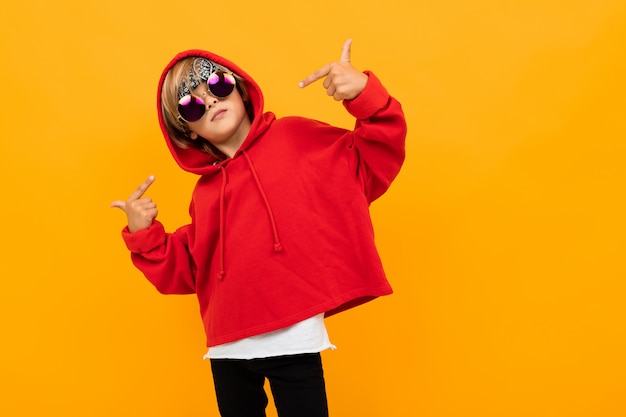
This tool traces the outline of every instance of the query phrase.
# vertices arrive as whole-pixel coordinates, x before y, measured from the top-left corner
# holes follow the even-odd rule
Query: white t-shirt
[[[330,342],[324,322],[324,314],[322,313],[286,328],[224,344],[210,347],[203,359],[252,359],[309,353],[317,353],[327,349],[337,349]]]

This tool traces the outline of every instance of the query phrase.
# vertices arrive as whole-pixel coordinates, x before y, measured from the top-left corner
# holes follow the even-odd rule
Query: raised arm
[[[156,205],[151,198],[143,196],[155,179],[150,175],[130,196],[127,200],[117,200],[111,203],[111,207],[118,208],[125,212],[128,220],[128,225],[122,232],[122,236],[128,248],[131,252],[131,258],[134,264],[156,288],[160,292],[166,294],[190,294],[195,292],[195,269],[188,250],[188,239],[189,227],[182,227],[174,233],[166,233],[162,224],[155,219],[158,213]]]
[[[355,147],[358,152],[358,174],[361,176],[368,201],[373,201],[385,192],[398,173],[404,161],[405,153],[406,122],[400,103],[390,95],[376,76],[369,71],[361,72],[354,68],[350,61],[352,40],[348,39],[343,46],[340,60],[326,65],[310,74],[300,83],[300,87],[305,87],[323,78],[323,85],[327,93],[336,100],[343,100],[344,107],[357,119],[351,138],[350,147]]]

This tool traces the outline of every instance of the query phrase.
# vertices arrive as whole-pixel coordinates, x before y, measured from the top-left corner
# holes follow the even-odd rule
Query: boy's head
[[[235,88],[244,103],[248,117],[252,120],[254,116],[244,79],[233,73],[228,69],[210,60],[200,57],[187,57],[174,64],[167,74],[164,80],[161,93],[161,108],[166,128],[172,141],[178,146],[182,148],[194,147],[218,157],[222,157],[220,151],[208,141],[193,134],[190,129],[189,124],[201,119],[205,112],[210,101],[225,99]],[[204,91],[201,98],[197,91]]]

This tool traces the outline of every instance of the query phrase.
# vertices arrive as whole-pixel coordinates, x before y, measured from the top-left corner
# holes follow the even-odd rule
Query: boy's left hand
[[[323,83],[324,88],[327,90],[327,94],[337,100],[350,100],[355,98],[362,92],[366,85],[368,80],[368,76],[354,68],[350,62],[351,46],[352,40],[348,39],[343,46],[340,61],[328,64],[314,72],[298,84],[301,88],[305,87],[314,82],[322,78],[326,77]]]

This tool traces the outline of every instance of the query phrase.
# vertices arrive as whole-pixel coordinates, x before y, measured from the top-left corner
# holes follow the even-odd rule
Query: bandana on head
[[[207,59],[198,57],[194,59],[193,66],[189,73],[189,81],[192,89],[196,88],[202,82],[206,82],[211,74],[219,70],[224,68],[213,62]],[[179,99],[191,93],[189,88],[184,81],[179,87],[178,98]],[[197,78],[199,75],[200,79]]]

